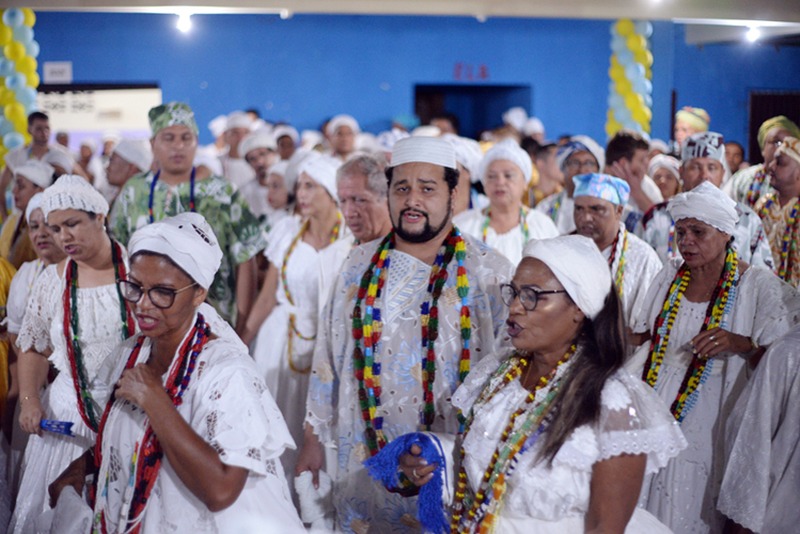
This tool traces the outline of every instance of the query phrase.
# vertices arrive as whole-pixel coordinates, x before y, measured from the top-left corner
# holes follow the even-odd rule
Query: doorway
[[[784,115],[797,124],[800,124],[800,92],[788,91],[751,91],[749,99],[748,144],[748,161],[752,164],[764,163],[757,138],[758,130],[761,124],[769,118],[780,115]]]

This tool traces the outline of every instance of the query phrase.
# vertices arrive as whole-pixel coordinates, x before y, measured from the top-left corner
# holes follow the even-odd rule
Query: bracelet
[[[31,399],[35,399],[40,400],[40,397],[37,395],[27,395],[22,397],[22,401],[27,401]]]

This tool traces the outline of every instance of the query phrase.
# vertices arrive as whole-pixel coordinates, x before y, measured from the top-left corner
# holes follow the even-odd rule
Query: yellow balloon
[[[0,86],[0,106],[4,106],[13,102],[15,97],[14,92],[4,86]]]
[[[615,80],[616,88],[618,93],[624,97],[627,94],[632,92],[632,87],[631,82],[627,78],[623,77],[622,79]]]
[[[637,93],[632,91],[625,94],[624,97],[626,107],[630,110],[632,114],[636,112],[639,108],[643,106],[643,98]]]
[[[646,52],[644,61],[642,62],[645,66],[647,68],[652,67],[654,59],[652,52],[648,49]]]
[[[620,65],[613,65],[609,70],[609,75],[612,80],[619,81],[625,79],[625,73],[624,68]]]
[[[628,35],[626,42],[627,46],[632,53],[636,54],[640,50],[646,50],[647,46],[646,38],[640,35],[636,34]]]
[[[27,132],[27,128],[26,130],[23,134],[24,141],[26,145],[30,143],[32,140],[32,136]]]
[[[15,120],[11,121],[15,131],[20,132],[18,133],[24,134],[27,130],[27,119],[24,117],[20,119],[16,118]]]
[[[617,66],[621,67],[622,66],[620,62],[619,61],[618,57],[616,54],[612,54],[611,59],[611,66],[613,67]]]
[[[626,36],[631,35],[635,33],[635,27],[633,22],[629,19],[620,19],[615,23],[615,27],[616,31],[619,35]]]
[[[40,78],[37,72],[31,72],[33,73],[26,74],[27,84],[29,86],[35,89],[39,86],[40,82]]]
[[[37,68],[38,64],[35,58],[26,55],[15,63],[18,72],[26,73],[35,72]]]
[[[28,27],[34,27],[36,20],[36,16],[33,10],[29,8],[22,8],[21,10],[24,16],[23,24]]]
[[[14,62],[18,61],[24,57],[26,53],[25,46],[21,43],[17,41],[13,41],[4,46],[4,53],[7,58]]]
[[[7,26],[0,24],[0,46],[4,46],[10,43],[13,39],[13,32],[11,28]]]

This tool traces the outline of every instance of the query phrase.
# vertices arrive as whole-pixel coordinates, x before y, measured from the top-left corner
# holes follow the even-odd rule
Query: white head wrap
[[[209,168],[213,176],[223,176],[223,169],[221,161],[214,151],[213,147],[207,147],[202,149],[198,149],[195,153],[193,163],[195,167],[203,166]]]
[[[230,130],[236,128],[241,128],[250,129],[252,125],[253,121],[250,116],[246,113],[242,111],[234,111],[229,114],[226,119],[225,131]]]
[[[428,163],[457,170],[455,151],[451,143],[444,139],[436,137],[416,137],[412,136],[398,141],[395,145],[392,154],[390,167],[395,167],[407,163]]]
[[[14,169],[14,175],[23,177],[43,189],[49,187],[53,182],[54,168],[46,162],[38,160],[32,159],[26,161],[23,165],[19,166]]]
[[[120,142],[121,138],[120,133],[116,131],[107,131],[103,133],[103,134],[101,139],[103,143],[111,141],[115,144]]]
[[[569,142],[559,149],[557,155],[557,163],[562,171],[563,171],[567,159],[575,153],[581,151],[589,152],[596,160],[598,164],[599,172],[603,172],[605,165],[605,151],[599,144],[589,137],[584,135],[575,135],[570,138]]]
[[[327,124],[326,129],[327,136],[333,135],[340,126],[349,126],[355,135],[361,132],[359,125],[355,118],[349,115],[343,114],[334,116]]]
[[[800,164],[800,140],[793,137],[785,137],[780,145],[775,152],[775,157],[782,154],[788,156]]]
[[[410,135],[416,137],[439,137],[442,133],[440,128],[434,125],[422,125],[415,128],[411,131]]]
[[[409,133],[405,131],[395,128],[391,130],[382,132],[378,136],[377,141],[382,151],[391,153],[396,142],[401,139],[409,137]]]
[[[151,144],[146,140],[142,140],[122,139],[116,146],[113,151],[126,161],[134,165],[142,171],[145,172],[149,170],[152,164],[153,157],[152,153]]]
[[[227,115],[218,115],[208,123],[208,128],[211,133],[215,139],[225,133],[227,122]]]
[[[269,167],[267,174],[276,174],[285,177],[287,169],[289,165],[289,161],[282,160],[275,163]]]
[[[526,184],[530,182],[532,174],[533,164],[529,155],[514,139],[507,138],[493,146],[484,156],[480,163],[479,172],[480,179],[485,183],[486,178],[490,164],[496,160],[506,160],[511,162],[521,170]]]
[[[672,156],[664,154],[658,154],[651,159],[648,166],[648,170],[647,174],[652,177],[658,169],[663,168],[667,170],[681,183],[682,183],[680,176],[680,162]]]
[[[355,144],[355,149],[362,152],[371,153],[380,152],[380,147],[377,138],[374,134],[367,132],[362,132],[356,135]]]
[[[484,155],[479,143],[475,140],[458,136],[454,134],[447,133],[441,137],[452,143],[454,148],[457,162],[467,169],[470,174],[471,183],[476,183],[481,180],[480,167],[482,159]]]
[[[669,201],[667,208],[674,221],[689,218],[693,218],[703,222],[715,228],[728,235],[732,235],[734,231],[739,218],[736,208],[736,202],[712,183],[705,181],[690,191],[678,194]]]
[[[287,166],[283,175],[285,184],[290,193],[293,193],[295,188],[300,171],[299,170],[300,166],[308,159],[322,157],[319,152],[312,150],[306,150],[301,148],[295,151],[291,158],[287,162]]]
[[[275,126],[272,133],[276,142],[282,137],[285,136],[291,137],[290,138],[296,146],[299,141],[299,134],[297,130],[293,127],[285,124]]]
[[[320,145],[324,143],[324,138],[321,132],[314,130],[304,130],[301,134],[301,147],[307,150],[311,150]]]
[[[529,117],[524,126],[523,131],[524,135],[528,136],[532,136],[536,134],[545,134],[545,128],[541,120],[536,117]]]
[[[61,168],[65,171],[66,174],[70,174],[73,170],[74,164],[74,160],[70,154],[66,151],[52,146],[42,159],[42,161]]]
[[[270,134],[255,132],[246,135],[241,141],[239,147],[239,153],[242,157],[246,157],[249,152],[258,148],[266,148],[273,151],[277,149],[275,141],[277,139]]]
[[[703,132],[694,134],[684,140],[681,150],[681,159],[684,164],[688,163],[691,159],[700,158],[709,158],[724,162],[726,162],[723,136],[715,132]]]
[[[92,153],[96,152],[97,148],[97,144],[96,141],[90,138],[85,138],[81,141],[80,146],[84,146],[88,147],[91,151]]]
[[[303,172],[320,185],[324,187],[334,200],[338,203],[338,197],[336,183],[336,172],[339,165],[331,158],[320,155],[314,157],[309,157],[304,159],[297,167],[297,174],[298,178]]]
[[[109,205],[105,198],[90,184],[83,177],[76,175],[64,174],[52,185],[44,190],[42,208],[46,219],[51,211],[73,209],[103,215],[108,215]]]
[[[670,151],[668,144],[664,141],[660,139],[654,139],[650,141],[649,146],[650,151],[659,150],[663,154],[668,154]]]
[[[502,119],[505,124],[513,127],[518,131],[522,131],[525,126],[528,116],[527,112],[524,108],[517,106],[509,109],[502,114]]]
[[[41,209],[43,201],[43,192],[39,192],[33,195],[29,201],[25,211],[25,218],[26,222],[30,223],[30,219],[33,212],[37,209]]]
[[[128,249],[131,257],[139,252],[151,252],[166,256],[185,272],[204,289],[208,289],[212,283],[221,263],[223,254],[213,230],[204,217],[196,212],[185,212],[145,226],[135,232],[129,240]]]
[[[528,257],[540,260],[549,268],[581,311],[590,319],[594,319],[602,309],[611,288],[612,281],[607,261],[603,256],[592,239],[578,235],[566,235],[548,239],[530,240],[523,249],[523,258]]]

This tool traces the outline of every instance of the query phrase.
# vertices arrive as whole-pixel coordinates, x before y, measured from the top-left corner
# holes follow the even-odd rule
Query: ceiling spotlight
[[[745,35],[748,42],[753,43],[757,41],[761,37],[761,33],[760,29],[756,26],[750,26]]]
[[[188,33],[192,27],[191,16],[189,13],[183,12],[178,14],[178,18],[176,28],[183,33]]]
[[[292,17],[292,12],[288,9],[284,8],[280,10],[280,14],[279,15],[282,20],[286,20]]]

